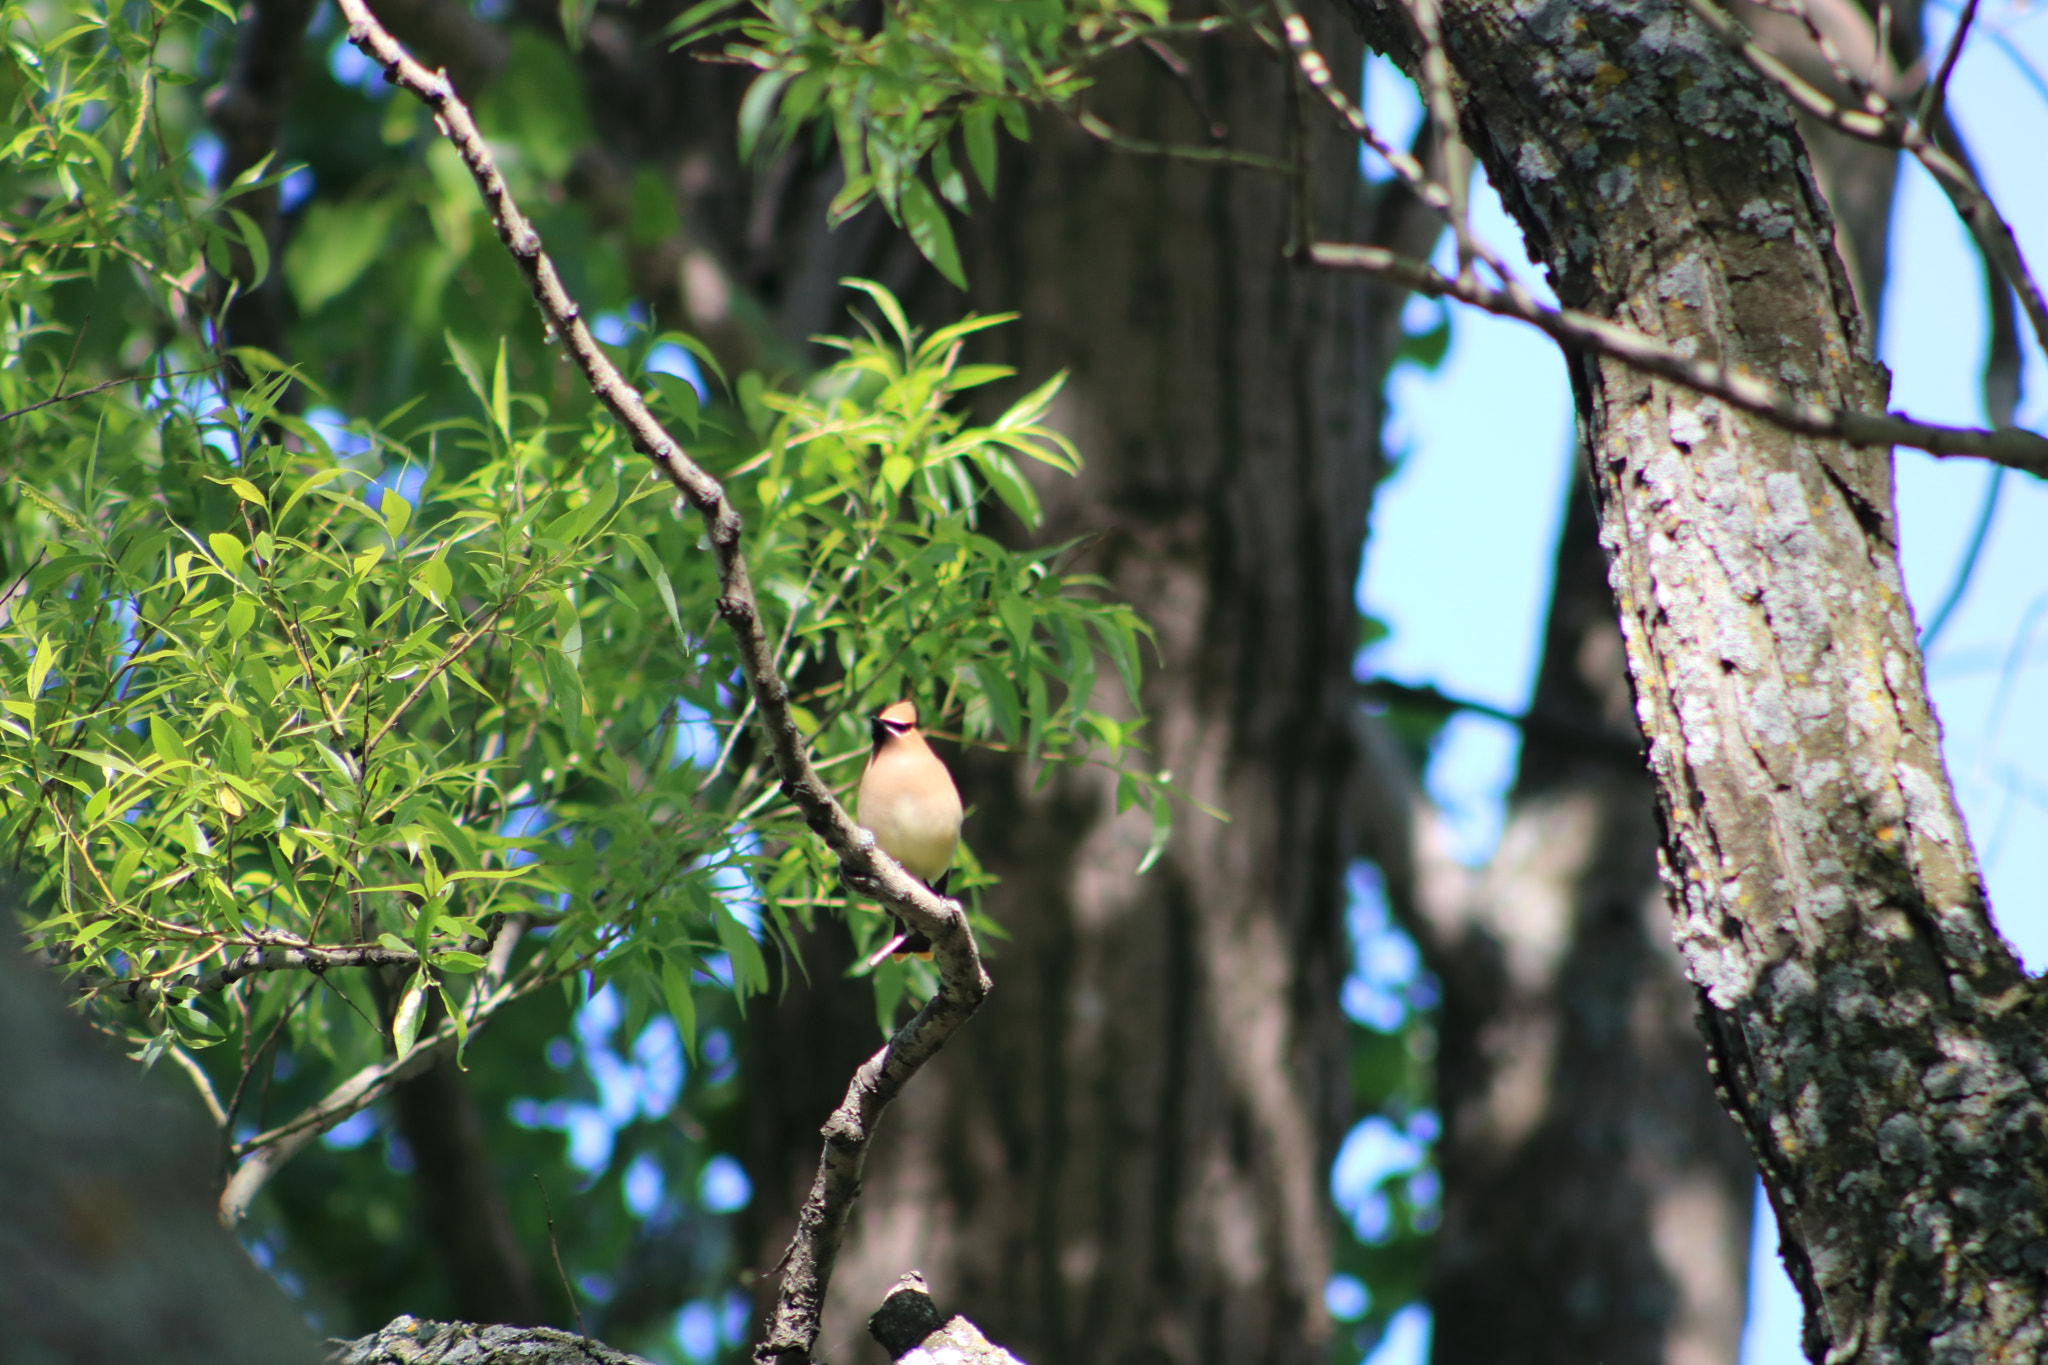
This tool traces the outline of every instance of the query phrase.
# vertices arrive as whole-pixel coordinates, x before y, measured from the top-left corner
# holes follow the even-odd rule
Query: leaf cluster
[[[678,48],[728,34],[727,54],[760,70],[739,111],[742,153],[786,145],[808,126],[831,136],[843,164],[844,183],[828,209],[834,223],[850,217],[871,201],[880,203],[947,279],[964,288],[964,275],[944,203],[964,211],[970,203],[967,167],[990,197],[997,191],[998,125],[1020,140],[1029,140],[1029,109],[1072,102],[1089,86],[1088,65],[1133,42],[1171,29],[1165,0],[951,0],[946,5],[868,4],[858,0],[754,0],[751,14],[736,13],[739,0],[703,0],[668,26]]]

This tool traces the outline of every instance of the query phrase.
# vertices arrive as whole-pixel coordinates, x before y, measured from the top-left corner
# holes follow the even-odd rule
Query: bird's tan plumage
[[[856,796],[856,817],[874,834],[878,846],[920,879],[937,888],[949,870],[957,849],[964,806],[950,773],[919,732],[915,703],[905,700],[885,708],[873,721],[874,746]]]

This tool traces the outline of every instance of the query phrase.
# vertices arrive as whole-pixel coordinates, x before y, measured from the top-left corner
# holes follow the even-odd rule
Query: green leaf
[[[187,746],[175,728],[160,715],[153,715],[148,719],[152,746],[159,757],[168,763],[185,763],[190,761]]]
[[[336,203],[319,198],[309,207],[284,254],[284,275],[302,314],[310,316],[350,288],[382,253],[398,208],[396,196]]]
[[[395,488],[385,488],[380,497],[379,511],[388,533],[394,540],[401,539],[410,520],[413,510],[410,501]]]
[[[494,369],[490,401],[491,415],[501,435],[509,440],[511,435],[510,393],[507,369],[507,358],[504,338],[500,336]]]
[[[877,1023],[883,1038],[893,1036],[896,1016],[907,987],[908,974],[907,963],[886,960],[876,965],[871,977]]]
[[[757,77],[743,97],[738,115],[739,147],[741,157],[751,159],[762,134],[770,126],[780,94],[794,74],[788,71],[768,71]]]
[[[414,581],[421,592],[437,605],[445,608],[453,590],[452,574],[442,556],[438,554],[417,569],[414,574]]]
[[[445,986],[437,984],[437,989],[456,1036],[457,1045],[456,1060],[458,1068],[462,1068],[468,1033],[468,1019],[463,1011],[449,993]],[[458,958],[473,958],[471,954],[451,953],[444,956],[448,959]],[[481,965],[482,959],[474,959]],[[466,970],[458,967],[458,971]]]
[[[434,833],[442,848],[446,849],[463,867],[475,867],[480,861],[475,841],[469,830],[459,824],[443,809],[430,803],[421,807],[417,814],[419,821]]]
[[[224,630],[229,640],[240,640],[254,624],[257,614],[257,607],[254,599],[245,594],[238,594],[227,610],[224,620]]]
[[[901,190],[900,203],[904,226],[920,251],[948,281],[964,291],[967,285],[953,233],[943,207],[921,180],[913,176],[905,180]]]
[[[732,964],[734,994],[742,1009],[747,995],[765,993],[768,988],[768,976],[765,961],[758,944],[723,902],[717,902],[712,915],[718,937]]]
[[[424,1014],[427,989],[430,983],[426,968],[422,966],[414,974],[398,1005],[392,1024],[393,1043],[397,1056],[402,1058],[411,1052],[417,1041]]]
[[[47,632],[40,637],[28,673],[26,694],[31,698],[38,697],[41,693],[48,676],[55,664],[58,656],[57,648],[53,644]],[[33,709],[28,714],[33,718]]]
[[[262,229],[244,212],[230,206],[227,210],[239,230],[243,243],[251,258],[253,278],[242,282],[245,291],[252,291],[260,287],[270,273],[270,245]]]
[[[669,331],[659,334],[654,340],[653,345],[674,344],[690,353],[697,361],[702,371],[717,381],[720,386],[730,392],[732,385],[716,355],[705,343],[690,334],[678,331]]]
[[[452,330],[444,331],[444,340],[460,372],[477,399],[488,409],[491,402],[490,395],[483,380],[481,370],[468,350],[459,340]]]
[[[663,952],[663,963],[660,977],[662,990],[671,1015],[684,1040],[688,1055],[695,1060],[696,1023],[694,1000],[690,986],[688,968],[677,960],[676,950]]]
[[[1042,511],[1035,492],[1010,459],[999,450],[978,447],[971,453],[974,463],[1000,501],[1030,529],[1037,529],[1042,519]]]
[[[891,291],[879,283],[856,277],[845,277],[840,280],[841,285],[855,289],[869,296],[883,313],[905,351],[910,351],[913,341],[913,331],[900,304]]]
[[[209,475],[205,476],[209,482],[229,487],[244,503],[251,503],[268,510],[267,501],[262,492],[252,483],[245,478],[237,477],[220,478]],[[332,477],[341,471],[336,470],[328,473],[328,477]]]
[[[246,548],[239,538],[230,533],[217,532],[208,535],[207,541],[221,565],[231,574],[238,574],[246,555]]]
[[[1021,703],[1005,659],[983,657],[973,660],[972,670],[981,684],[1001,734],[1007,742],[1017,743],[1021,726]]]
[[[993,199],[997,186],[998,150],[994,129],[995,112],[987,102],[976,102],[968,106],[961,115],[961,129],[968,159],[987,194]]]
[[[699,430],[700,400],[695,387],[681,376],[655,371],[647,376],[654,385],[662,408],[688,429],[691,438],[695,438]]]

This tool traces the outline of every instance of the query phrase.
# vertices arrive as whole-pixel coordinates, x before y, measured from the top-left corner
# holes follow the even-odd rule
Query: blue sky
[[[1570,410],[1562,363],[1551,344],[1528,328],[1461,310],[1455,317],[1452,352],[1438,373],[1397,376],[1391,433],[1405,460],[1381,492],[1360,591],[1361,603],[1393,628],[1369,659],[1381,673],[1519,710],[1533,678],[1552,551],[1569,468]],[[1981,858],[1999,927],[2035,972],[2048,965],[2048,483],[2008,474],[1973,584],[1927,659],[1951,774]],[[1882,357],[1895,374],[1893,405],[1937,421],[1978,423],[1983,327],[1980,269],[1944,199],[1919,167],[1907,162],[1895,230]],[[2039,72],[2048,71],[2048,13],[2006,0],[1990,0],[1951,85],[1950,105],[2038,277],[2048,266],[2048,178],[2040,175],[2040,138],[2048,126],[2048,91],[1988,34],[2003,37]],[[1923,628],[1949,587],[1982,503],[1990,470],[1984,464],[1899,452],[1897,486],[1905,580]],[[1455,815],[1463,853],[1477,862],[1490,852],[1515,751],[1514,732],[1490,721],[1457,719],[1428,775],[1432,793]],[[1760,1227],[1744,1365],[1798,1363],[1798,1305],[1775,1259],[1775,1228]],[[2048,430],[2048,373],[2030,340],[2021,423]],[[1426,1321],[1407,1321],[1375,1354],[1373,1365],[1409,1365],[1426,1355]],[[1513,259],[1521,238],[1489,191],[1475,196],[1475,226]],[[1376,68],[1368,82],[1368,102],[1383,125],[1398,129],[1405,114],[1403,84]],[[1944,41],[1956,11],[1949,4],[1928,10],[1932,37]]]

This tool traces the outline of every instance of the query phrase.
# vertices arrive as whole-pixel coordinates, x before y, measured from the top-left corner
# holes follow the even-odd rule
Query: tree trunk
[[[975,1021],[899,1101],[875,1154],[834,1285],[820,1358],[853,1356],[861,1318],[905,1269],[922,1268],[937,1294],[1029,1361],[1321,1361],[1329,1346],[1322,1295],[1330,1264],[1327,1170],[1345,1123],[1343,873],[1352,853],[1352,596],[1379,454],[1380,388],[1397,340],[1398,295],[1299,272],[1284,260],[1289,194],[1272,179],[1116,151],[1046,119],[1026,151],[1005,161],[999,201],[961,225],[976,307],[1021,311],[1024,323],[991,335],[1028,382],[1070,369],[1058,416],[1089,461],[1081,479],[1046,481],[1047,541],[1094,534],[1079,559],[1159,629],[1159,658],[1146,684],[1147,740],[1179,784],[1232,818],[1224,825],[1185,807],[1160,865],[1136,875],[1150,830],[1138,814],[1116,815],[1113,783],[1096,770],[1058,771],[1040,789],[1010,761],[978,755],[956,765],[974,809],[967,837],[1001,881],[987,905],[1011,937],[988,947],[997,989]],[[1288,133],[1286,71],[1247,40],[1231,37],[1190,48],[1185,83],[1142,52],[1109,67],[1089,104],[1109,125],[1134,136],[1198,144],[1220,123],[1233,144],[1277,156]],[[1398,194],[1369,222],[1352,146],[1331,135],[1317,140],[1324,228],[1370,232],[1425,251],[1436,230]],[[763,1179],[763,1198],[792,1209],[816,1152],[810,1136],[799,1167]]]
[[[1837,1362],[2032,1361],[2042,1352],[2043,1184],[2041,1003],[1995,931],[1944,770],[1897,563],[1888,453],[1792,435],[1614,362],[1584,357],[1572,369],[1634,689],[1664,822],[1663,867],[1723,1096],[1756,1151],[1805,1304],[1808,1355]],[[1832,404],[1881,410],[1886,395],[1785,102],[1673,3],[1560,3],[1531,18],[1486,0],[1467,0],[1444,13],[1465,129],[1565,301]],[[1368,34],[1414,66],[1413,36],[1393,9],[1364,10]]]

